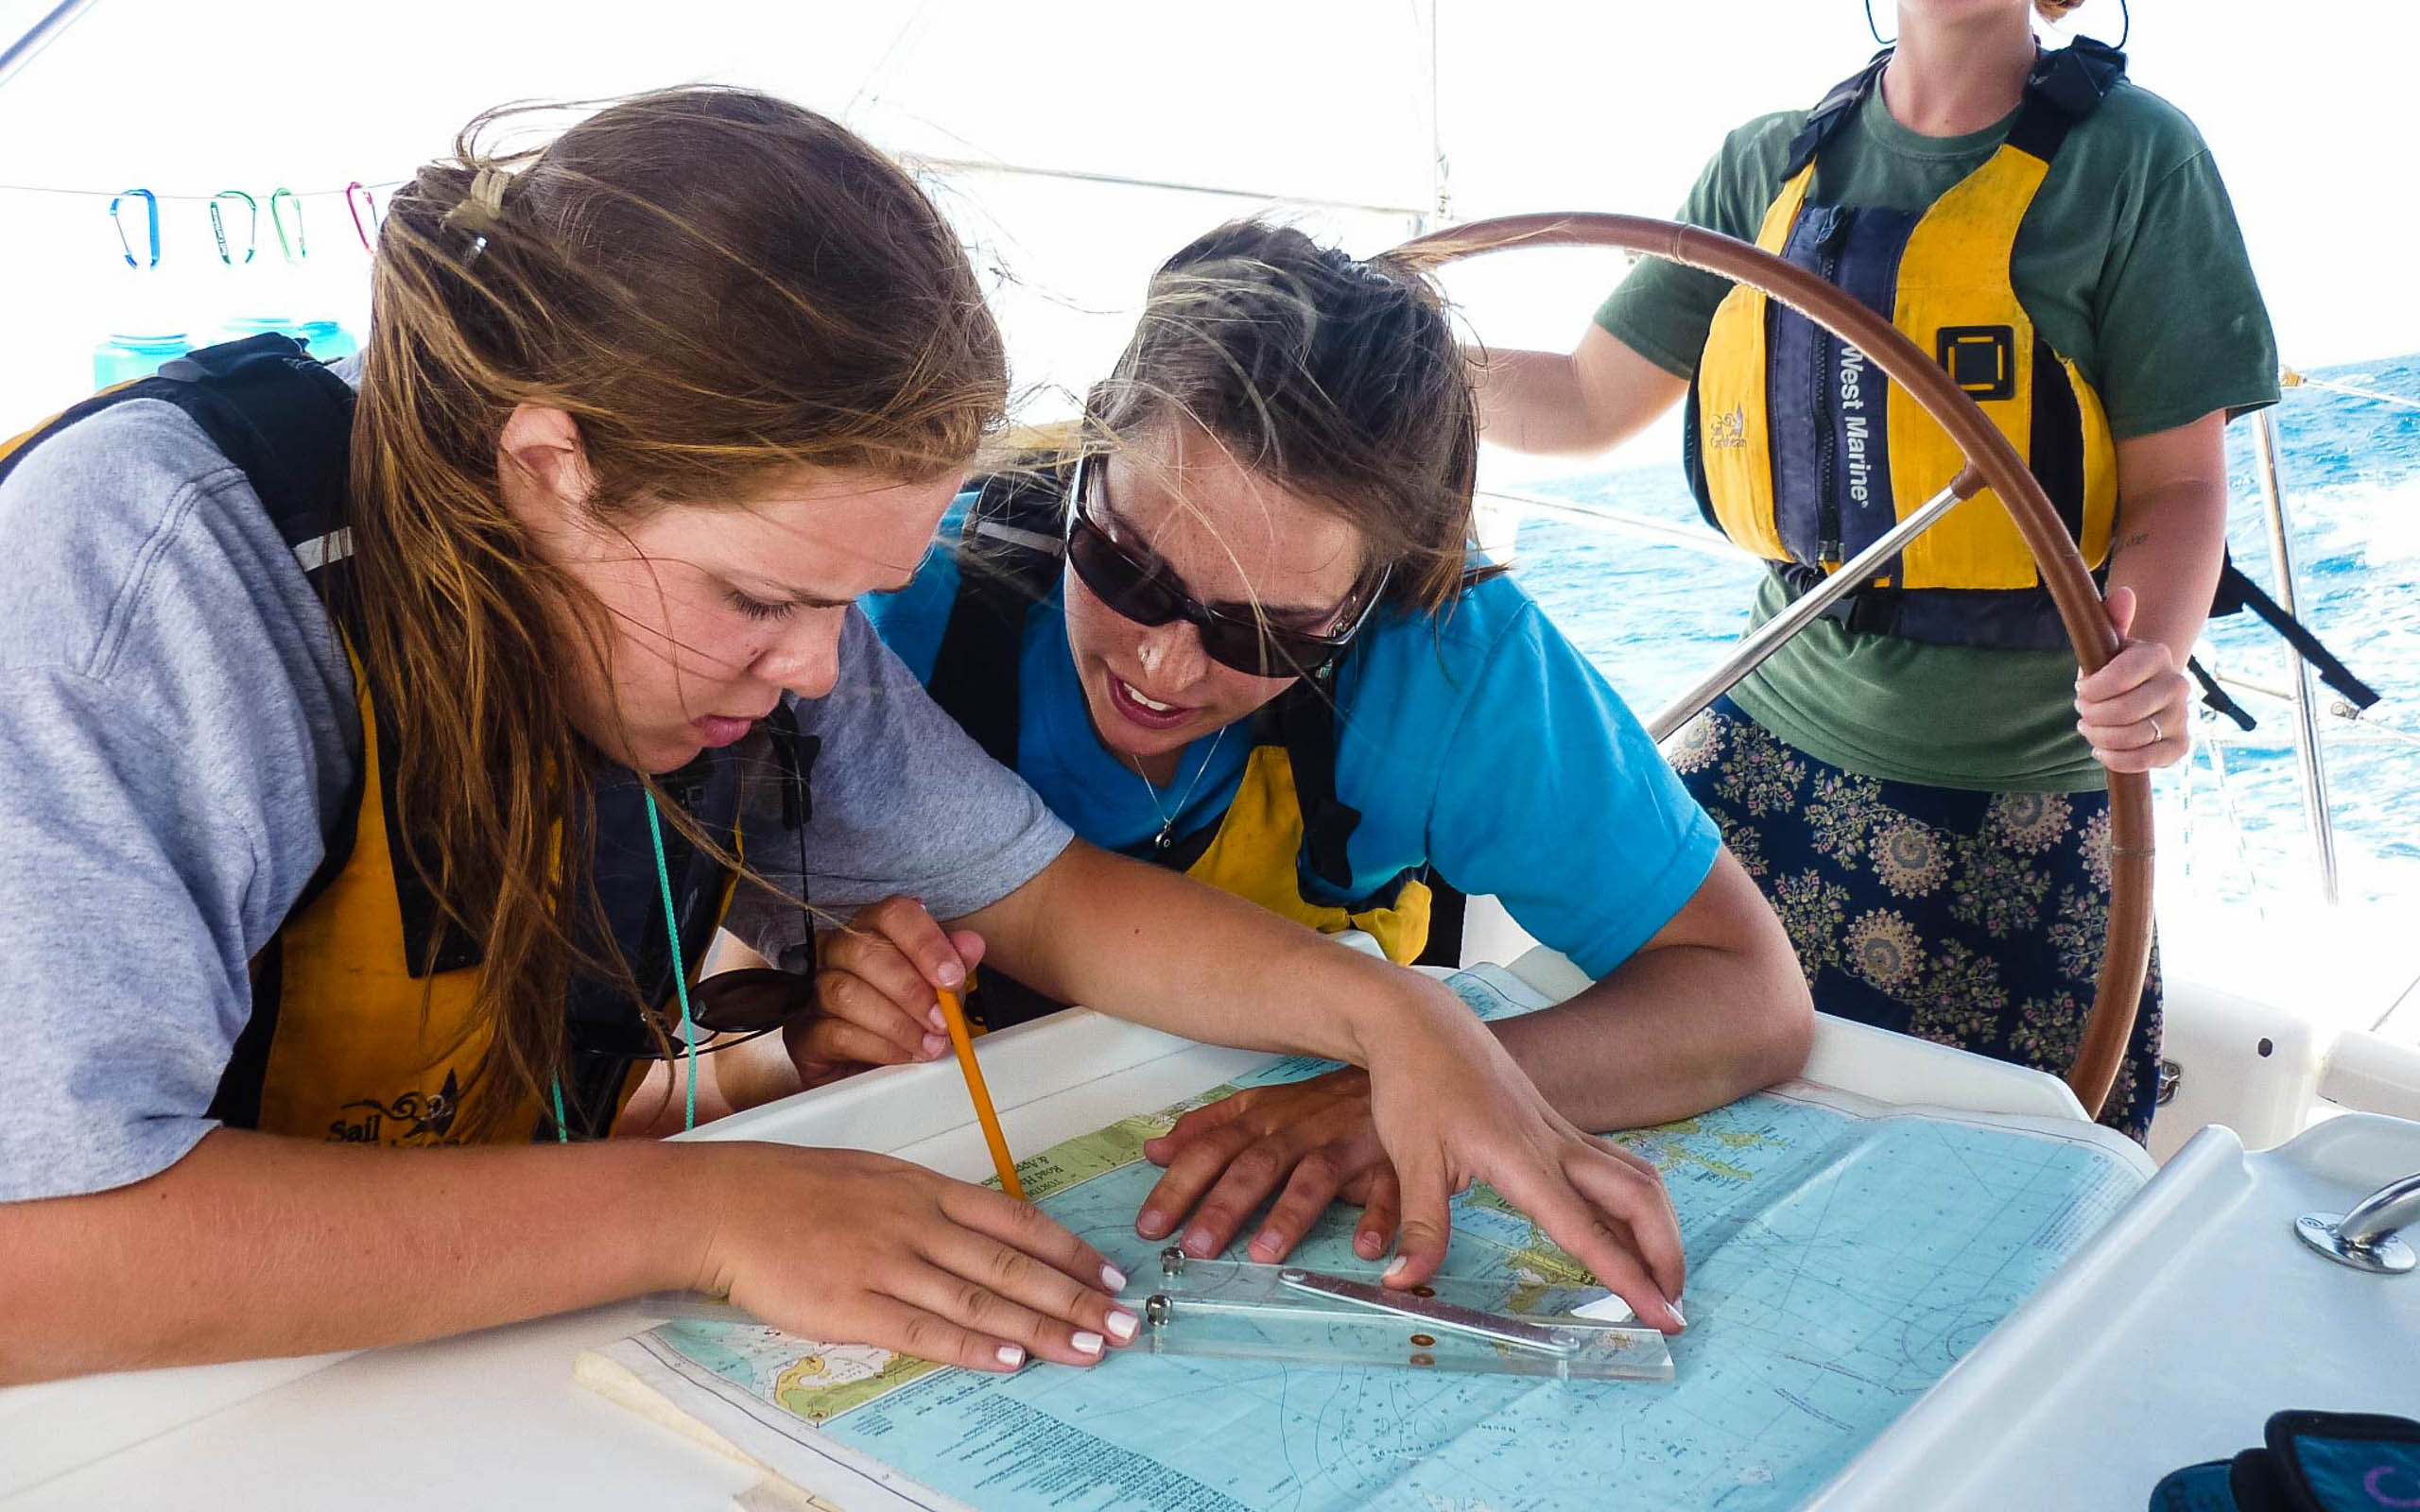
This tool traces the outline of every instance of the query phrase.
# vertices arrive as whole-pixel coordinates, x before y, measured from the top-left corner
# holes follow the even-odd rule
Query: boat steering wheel
[[[1944,369],[1887,320],[1842,289],[1745,242],[1699,228],[1639,216],[1577,212],[1525,215],[1473,222],[1413,239],[1391,254],[1427,267],[1514,248],[1585,246],[1616,248],[1714,272],[1779,301],[1858,348],[1919,404],[1958,443],[1971,472],[2003,503],[2031,550],[2084,673],[2096,671],[2119,652],[2120,644],[2076,543],[2040,486],[2002,434]],[[2104,955],[2092,1007],[2066,1080],[2090,1116],[2099,1117],[2118,1074],[2139,1007],[2152,933],[2153,839],[2148,775],[2112,772],[2109,776],[2111,899]],[[1975,480],[1962,474],[1957,491],[1969,495]]]

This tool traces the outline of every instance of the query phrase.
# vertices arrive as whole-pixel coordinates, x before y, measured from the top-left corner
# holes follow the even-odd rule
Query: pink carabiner
[[[348,182],[344,193],[355,230],[365,251],[374,251],[374,235],[380,225],[373,195],[360,180]]]

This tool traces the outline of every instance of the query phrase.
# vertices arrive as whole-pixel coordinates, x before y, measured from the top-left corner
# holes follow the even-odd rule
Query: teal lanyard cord
[[[697,1050],[678,919],[661,830],[659,812],[652,790],[645,791],[654,854],[669,936],[686,1065],[684,1132],[696,1127]]]
[[[661,830],[659,811],[652,791],[645,794],[650,825],[650,834],[673,958],[675,984],[681,1010],[681,1023],[686,1061],[684,1131],[693,1131],[696,1125],[697,1052],[679,925]],[[569,1143],[565,1107],[559,1075],[550,1086],[558,1143]]]

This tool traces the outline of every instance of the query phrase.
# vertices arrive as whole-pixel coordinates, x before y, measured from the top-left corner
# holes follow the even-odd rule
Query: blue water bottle
[[[186,334],[182,331],[154,334],[112,333],[95,348],[94,355],[95,388],[102,389],[153,375],[164,364],[182,356],[190,349]]]
[[[315,319],[302,322],[290,331],[306,344],[310,355],[323,362],[331,364],[359,352],[359,342],[339,322],[332,319]]]
[[[358,352],[358,342],[339,322],[330,319],[298,319],[281,316],[257,316],[233,318],[224,323],[222,340],[233,341],[266,332],[278,332],[304,344],[310,356],[329,364]]]

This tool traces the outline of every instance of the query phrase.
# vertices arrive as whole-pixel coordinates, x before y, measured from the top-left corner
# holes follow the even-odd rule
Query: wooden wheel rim
[[[2120,645],[2080,551],[2037,481],[1999,431],[1935,362],[1884,318],[1843,290],[1748,243],[1695,227],[1640,216],[1576,212],[1526,215],[1474,222],[1414,239],[1390,254],[1426,267],[1522,247],[1596,246],[1616,248],[1714,272],[1775,299],[1857,347],[1943,426],[2010,514],[2033,555],[2083,670],[2089,675],[2117,655]],[[2109,773],[2111,898],[2104,955],[2093,1004],[2066,1080],[2090,1116],[2100,1116],[2123,1064],[2146,979],[2152,929],[2153,833],[2147,774]]]

